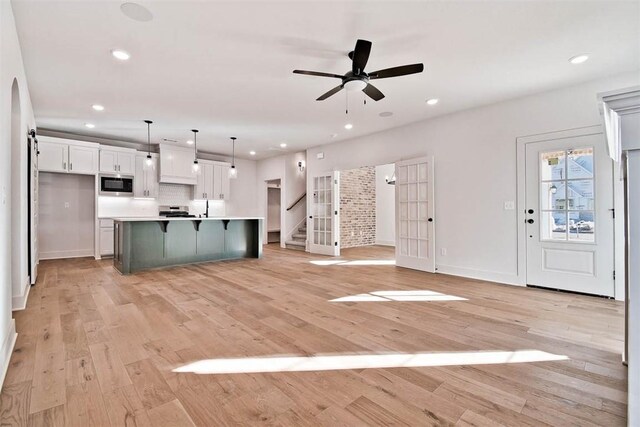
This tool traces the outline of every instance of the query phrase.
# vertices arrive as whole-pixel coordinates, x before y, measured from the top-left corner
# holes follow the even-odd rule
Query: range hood
[[[165,143],[160,143],[160,170],[159,179],[160,183],[165,183],[189,185],[197,185],[197,175],[193,173],[192,167],[194,158],[194,150],[188,147],[181,146]]]

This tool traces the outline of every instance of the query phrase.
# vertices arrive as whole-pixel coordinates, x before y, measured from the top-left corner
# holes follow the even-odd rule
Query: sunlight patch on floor
[[[396,265],[395,260],[313,260],[308,262],[312,264],[320,266],[338,265],[355,266],[377,266]]]
[[[173,372],[182,373],[213,374],[256,373],[293,372],[381,368],[404,368],[476,365],[521,363],[568,360],[566,355],[558,355],[537,350],[519,350],[515,351],[489,351],[414,353],[368,354],[268,357],[217,359],[207,359],[193,362],[177,368]]]
[[[428,290],[410,290],[406,291],[396,290],[390,291],[376,291],[368,293],[352,295],[329,300],[329,302],[373,302],[396,301],[412,302],[421,301],[466,301],[466,298],[444,294]]]

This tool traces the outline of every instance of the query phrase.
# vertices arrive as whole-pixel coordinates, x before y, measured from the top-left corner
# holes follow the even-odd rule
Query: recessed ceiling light
[[[253,156],[257,154],[256,153],[255,151],[250,151],[249,154]]]
[[[127,52],[123,50],[117,49],[115,49],[111,51],[112,55],[117,59],[124,61],[130,59],[130,54]]]
[[[190,145],[191,145],[195,142],[192,140],[187,140],[186,143]]]
[[[91,123],[85,123],[85,127],[89,128],[90,129],[96,128],[95,127],[95,125]]]
[[[153,14],[146,8],[136,3],[130,2],[122,3],[120,7],[122,13],[126,16],[134,20],[141,22],[147,22],[153,20]]]
[[[381,117],[389,117],[393,115],[393,112],[387,111],[383,112],[382,112],[378,115]]]
[[[349,123],[347,124],[345,124],[344,128],[348,130],[352,129],[353,127],[353,125]]]
[[[282,148],[286,148],[287,146],[287,144],[285,143],[281,143],[280,146]]]
[[[92,108],[96,111],[104,111],[104,106],[103,106],[99,104],[96,104],[92,105]]]
[[[573,64],[581,64],[588,60],[589,58],[590,57],[586,54],[580,54],[569,59],[569,62]]]
[[[439,101],[440,100],[436,98],[433,98],[429,99],[425,102],[429,105],[436,105]]]

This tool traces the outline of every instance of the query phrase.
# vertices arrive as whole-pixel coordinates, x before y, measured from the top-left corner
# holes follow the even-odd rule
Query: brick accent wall
[[[375,167],[364,167],[357,169],[342,171],[340,175],[340,230],[341,248],[348,248],[375,244],[376,238],[376,176]]]

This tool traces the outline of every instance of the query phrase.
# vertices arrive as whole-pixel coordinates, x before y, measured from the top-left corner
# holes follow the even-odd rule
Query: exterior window
[[[588,147],[561,151],[543,152],[540,157],[540,187],[541,240],[593,242],[595,229],[594,166],[593,147]]]

